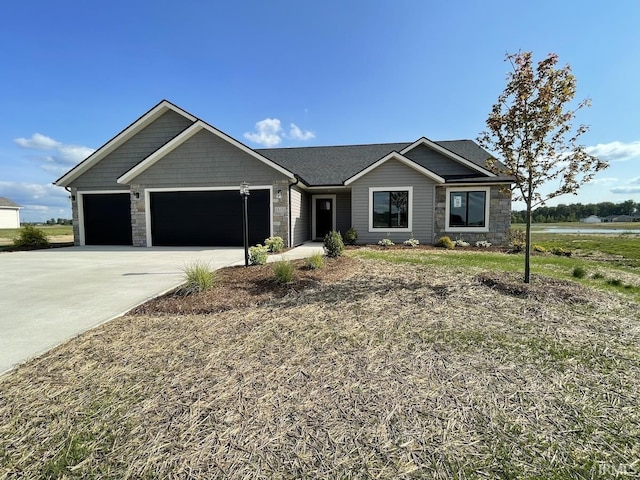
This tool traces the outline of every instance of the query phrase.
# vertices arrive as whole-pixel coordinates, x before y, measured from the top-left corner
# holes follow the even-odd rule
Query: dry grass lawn
[[[202,478],[603,478],[640,471],[640,412],[637,395],[640,390],[640,328],[637,305],[612,294],[591,290],[574,283],[535,277],[532,287],[521,288],[518,275],[476,274],[445,267],[403,265],[349,258],[326,265],[326,275],[299,272],[305,279],[286,287],[274,285],[269,267],[249,269],[252,279],[240,281],[243,269],[222,272],[218,287],[201,297],[191,297],[183,315],[175,312],[176,301],[164,299],[92,331],[0,378],[0,478]]]

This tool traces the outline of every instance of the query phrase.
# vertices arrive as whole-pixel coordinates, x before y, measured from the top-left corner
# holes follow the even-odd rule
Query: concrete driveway
[[[183,248],[83,247],[62,248],[24,252],[0,253],[0,374],[84,331],[120,315],[139,304],[182,283],[184,265],[198,259],[206,261],[215,269],[236,263],[243,264],[244,254],[243,248],[207,248],[187,247]]]

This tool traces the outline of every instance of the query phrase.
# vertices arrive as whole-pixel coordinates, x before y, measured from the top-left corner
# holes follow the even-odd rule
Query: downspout
[[[295,175],[295,183],[289,183],[288,188],[288,204],[289,226],[289,247],[293,249],[293,240],[294,242],[293,236],[292,215],[291,208],[292,204],[291,199],[291,187],[297,185],[299,182],[299,178]]]

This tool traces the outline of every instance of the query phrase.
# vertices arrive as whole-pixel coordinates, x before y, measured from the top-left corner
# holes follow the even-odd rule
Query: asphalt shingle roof
[[[20,208],[20,205],[19,205],[12,201],[4,197],[0,197],[0,207],[11,207]]]
[[[283,167],[297,174],[304,183],[311,186],[340,185],[346,180],[393,151],[398,152],[415,142],[406,142],[402,143],[394,143],[359,145],[257,149],[256,151]],[[434,142],[442,147],[484,168],[486,160],[492,156],[471,140],[455,140]]]

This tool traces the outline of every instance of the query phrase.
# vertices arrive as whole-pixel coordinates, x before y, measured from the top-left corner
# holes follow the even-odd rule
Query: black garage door
[[[150,202],[152,245],[157,246],[243,246],[242,229],[242,198],[238,190],[217,191],[150,192]],[[270,190],[251,190],[248,201],[249,221],[249,242],[251,246],[263,242],[270,234]]]
[[[128,192],[115,194],[82,194],[83,206],[84,236],[86,245],[132,245],[130,194]]]

